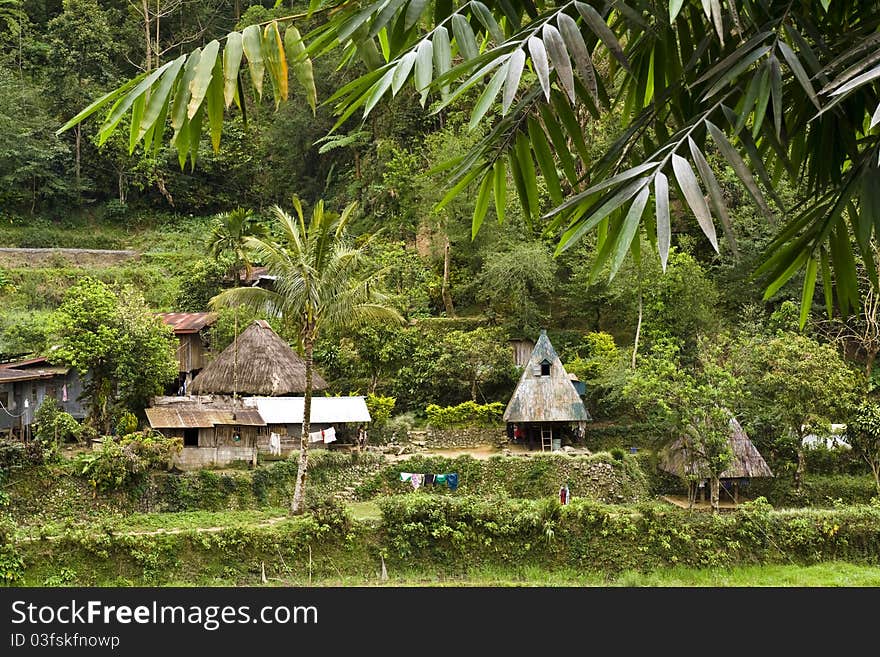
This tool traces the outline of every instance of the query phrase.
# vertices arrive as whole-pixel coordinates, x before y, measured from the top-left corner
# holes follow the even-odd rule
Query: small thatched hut
[[[304,394],[306,388],[305,371],[305,361],[282,339],[274,332],[266,321],[256,319],[234,341],[196,375],[189,388],[189,392],[194,395],[219,394],[273,396]],[[312,386],[313,391],[327,389],[327,382],[315,371]]]
[[[729,439],[733,454],[732,462],[720,475],[722,493],[726,494],[732,501],[738,502],[740,489],[747,487],[750,479],[758,477],[774,477],[773,473],[736,418],[731,416],[729,424],[730,430]],[[705,460],[691,451],[683,439],[679,438],[661,453],[658,465],[660,469],[683,479],[688,479],[690,488],[689,497],[695,500],[697,491],[701,489],[707,497],[709,490]]]
[[[508,434],[517,442],[522,442],[534,447],[539,445],[542,451],[560,449],[563,434],[572,431],[573,425],[582,430],[584,423],[592,419],[582,399],[552,346],[545,330],[542,330],[526,364],[516,388],[503,414],[503,419],[508,425]]]

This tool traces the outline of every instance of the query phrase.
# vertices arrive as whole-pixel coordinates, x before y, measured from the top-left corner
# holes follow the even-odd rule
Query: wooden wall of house
[[[0,402],[6,410],[0,409],[0,430],[19,429],[32,423],[36,411],[47,397],[55,398],[63,410],[79,420],[85,419],[86,409],[84,403],[78,399],[82,392],[82,382],[75,369],[65,375],[59,375],[49,379],[13,382],[0,384]],[[24,399],[28,399],[28,409],[24,407]]]
[[[234,431],[236,427],[231,425],[219,425],[212,428],[199,428],[198,447],[219,447],[223,446],[238,447],[248,447],[253,448],[261,440],[268,441],[266,427],[244,426],[239,427],[241,440],[237,441],[233,440]]]
[[[177,352],[179,367],[179,372],[189,372],[202,369],[205,364],[205,346],[201,336],[197,333],[192,334],[185,334],[178,336],[179,342]]]

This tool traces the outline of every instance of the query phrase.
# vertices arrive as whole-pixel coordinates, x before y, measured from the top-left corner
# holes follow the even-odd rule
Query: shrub
[[[183,446],[181,438],[168,438],[147,428],[143,431],[126,435],[120,438],[114,437],[105,437],[99,450],[79,456],[80,472],[87,477],[92,486],[101,491],[107,491],[123,487],[139,475],[150,470],[168,469],[173,455],[180,452]]]
[[[391,417],[396,401],[395,397],[377,395],[373,393],[369,393],[365,400],[374,427],[379,428],[383,427]]]
[[[36,411],[34,419],[36,427],[34,434],[36,439],[40,443],[43,450],[45,460],[51,460],[57,453],[58,446],[65,442],[79,442],[82,431],[82,426],[73,416],[63,410],[55,398],[46,397]]]
[[[500,402],[494,402],[482,405],[472,401],[467,401],[455,406],[441,407],[435,404],[431,404],[426,407],[426,413],[429,425],[438,428],[471,427],[489,427],[501,425],[505,405]]]

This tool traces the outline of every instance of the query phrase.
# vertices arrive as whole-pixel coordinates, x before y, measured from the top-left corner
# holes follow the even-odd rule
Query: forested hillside
[[[769,441],[788,421],[763,404],[772,393],[758,380],[772,358],[798,360],[798,353],[760,355],[756,347],[782,335],[802,335],[805,350],[820,350],[820,342],[848,360],[855,388],[859,371],[870,377],[877,348],[875,308],[867,304],[846,322],[824,316],[823,286],[815,285],[816,303],[802,332],[798,325],[803,275],[798,273],[764,299],[768,279],[753,275],[778,227],[762,216],[724,157],[707,144],[704,151],[718,178],[735,240],[721,240],[715,252],[687,204],[672,195],[671,251],[662,266],[650,229],[639,230],[630,250],[611,257],[596,246],[603,226],[558,253],[560,228],[550,219],[525,214],[515,189],[520,180],[511,175],[488,203],[477,178],[457,196],[447,198],[449,175],[440,165],[467,152],[490,128],[471,117],[482,96],[480,86],[465,89],[453,103],[433,112],[411,85],[397,87],[393,99],[376,104],[365,120],[358,111],[337,124],[332,95],[365,73],[367,57],[314,56],[312,62],[317,104],[292,70],[288,102],[276,103],[274,94],[243,85],[224,117],[222,148],[214,149],[208,129],[181,162],[179,149],[158,138],[148,145],[128,137],[128,113],[115,131],[100,135],[98,121],[85,120],[60,133],[60,127],[101,95],[235,30],[293,15],[303,35],[327,19],[321,10],[306,17],[307,4],[228,2],[76,0],[53,1],[8,0],[0,8],[0,37],[3,41],[0,104],[0,168],[2,200],[0,246],[132,250],[134,255],[99,255],[85,265],[59,254],[47,258],[14,251],[0,253],[0,350],[4,359],[47,353],[58,340],[50,320],[69,287],[87,274],[108,283],[134,286],[152,312],[208,311],[210,299],[258,262],[240,249],[246,232],[235,220],[246,213],[250,227],[269,223],[269,208],[276,204],[291,212],[294,195],[310,210],[320,201],[337,212],[356,201],[350,232],[360,241],[373,236],[368,251],[403,322],[324,332],[315,348],[316,364],[336,394],[371,393],[395,398],[394,415],[404,426],[423,421],[427,404],[506,402],[518,375],[510,357],[509,339],[534,338],[546,328],[567,369],[587,383],[587,403],[596,420],[649,420],[650,404],[634,389],[650,390],[650,381],[632,378],[641,365],[647,378],[663,364],[686,367],[716,363],[747,391],[737,411],[747,429]],[[599,158],[619,135],[633,109],[613,102],[601,113],[580,112],[576,117],[585,135],[585,163]],[[210,333],[217,351],[230,343],[236,325],[252,318],[226,308]],[[535,179],[541,213],[557,205],[559,180]],[[787,204],[796,205],[804,192],[780,181],[774,193]],[[600,73],[608,73],[612,56],[593,52]],[[296,346],[299,337],[291,327],[277,322],[276,329]],[[477,203],[487,215],[477,232],[472,223]],[[830,405],[824,420],[838,419]]]

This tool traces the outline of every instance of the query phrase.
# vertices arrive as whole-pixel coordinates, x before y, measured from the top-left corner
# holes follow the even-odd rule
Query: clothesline
[[[423,484],[440,485],[446,484],[453,492],[457,489],[459,481],[459,477],[458,473],[452,473],[432,474],[400,472],[400,480],[404,482],[409,481],[416,490]]]

